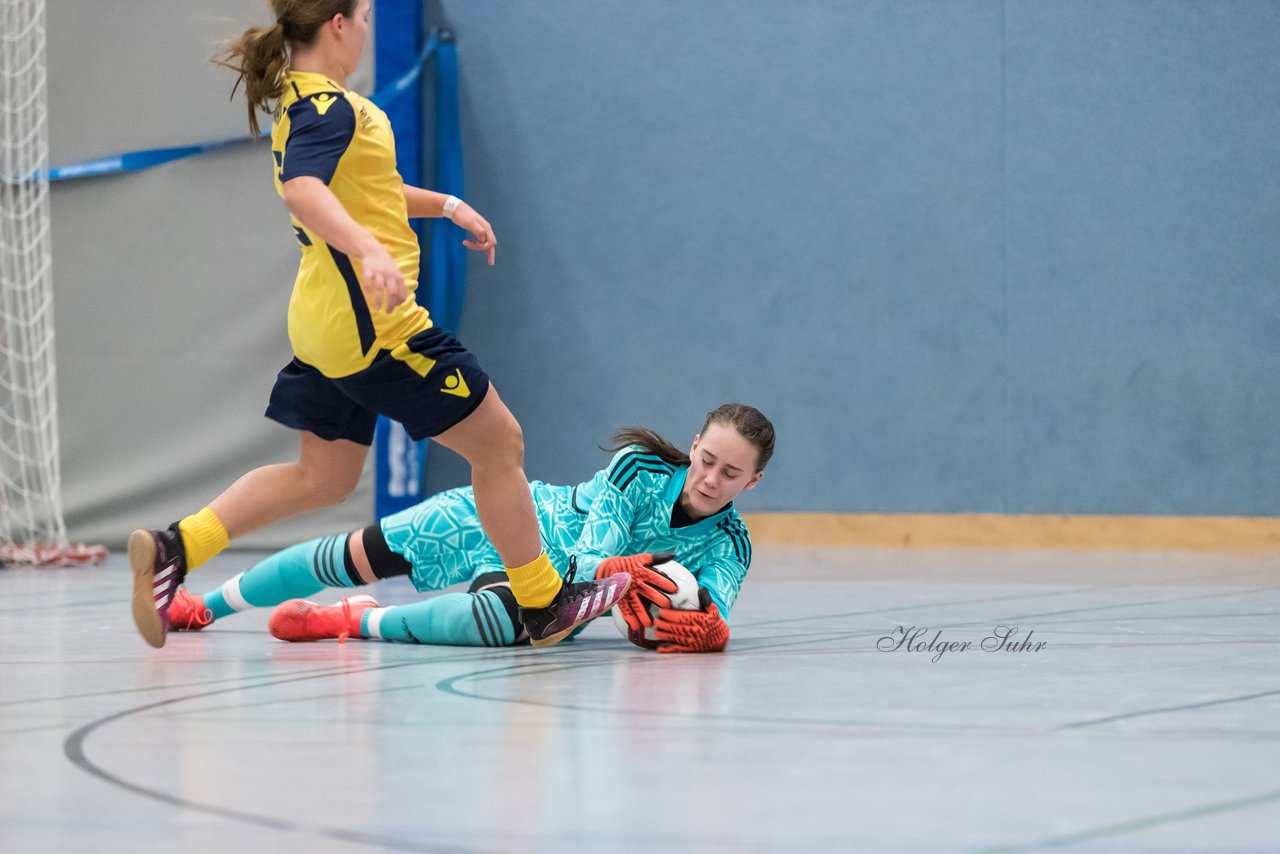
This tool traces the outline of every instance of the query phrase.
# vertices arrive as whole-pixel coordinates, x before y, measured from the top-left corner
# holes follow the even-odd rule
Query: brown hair
[[[758,457],[756,471],[763,471],[773,454],[775,442],[775,431],[771,422],[756,408],[742,404],[730,403],[721,405],[708,414],[700,433],[704,433],[712,423],[722,423],[731,425],[757,449]],[[613,445],[604,449],[608,451],[617,451],[632,445],[639,445],[649,452],[674,465],[681,466],[690,464],[690,457],[652,429],[638,427],[626,427],[616,432],[612,437]]]
[[[322,25],[337,15],[348,17],[354,14],[357,0],[269,0],[277,19],[271,27],[251,27],[229,43],[211,60],[217,65],[231,69],[239,74],[231,94],[233,99],[242,80],[248,104],[249,129],[256,136],[260,130],[256,111],[269,113],[284,92],[286,72],[289,60],[289,46],[298,44],[307,45],[312,43]]]

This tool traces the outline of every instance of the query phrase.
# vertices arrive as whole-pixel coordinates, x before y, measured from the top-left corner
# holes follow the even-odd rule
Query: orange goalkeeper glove
[[[722,618],[707,589],[700,586],[699,594],[700,611],[680,610],[662,607],[654,624],[654,634],[660,643],[658,649],[660,653],[716,652],[723,650],[728,642],[730,634],[728,625]]]
[[[597,567],[596,578],[601,579],[617,573],[628,573],[632,581],[623,597],[614,605],[633,634],[643,635],[644,628],[654,626],[654,619],[647,604],[651,602],[663,608],[670,605],[669,594],[676,592],[678,586],[667,577],[653,570],[654,566],[674,559],[673,553],[642,554],[604,559]]]

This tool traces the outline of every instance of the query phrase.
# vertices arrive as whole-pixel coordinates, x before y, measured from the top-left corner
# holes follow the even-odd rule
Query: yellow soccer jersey
[[[272,140],[277,191],[283,194],[283,183],[295,177],[310,176],[323,180],[352,217],[388,249],[405,278],[409,298],[388,313],[371,309],[360,286],[361,263],[325,243],[294,218],[293,226],[303,252],[288,311],[289,335],[295,357],[330,377],[345,377],[367,368],[382,349],[391,350],[432,324],[427,312],[415,301],[420,251],[415,232],[409,227],[402,180],[396,168],[394,139],[388,118],[374,103],[317,73],[288,71],[286,89],[273,117]]]

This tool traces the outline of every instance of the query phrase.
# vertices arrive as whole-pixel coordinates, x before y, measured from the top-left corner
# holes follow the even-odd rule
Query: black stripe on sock
[[[474,594],[472,604],[473,618],[480,633],[483,644],[487,647],[495,646],[486,630],[485,620],[483,618],[480,611],[480,598],[478,594]]]
[[[337,536],[330,536],[329,541],[326,545],[325,552],[325,566],[329,572],[329,585],[333,588],[340,588],[342,585],[342,578],[338,574],[338,540]]]
[[[518,634],[520,629],[521,623],[519,617],[519,606],[509,585],[492,587],[489,592],[492,592],[503,606],[512,625]]]
[[[502,630],[501,624],[495,611],[491,598],[482,594],[478,594],[481,598],[481,607],[486,616],[495,639],[495,646],[505,646],[505,634]]]
[[[319,581],[327,586],[334,586],[330,581],[325,568],[325,549],[328,537],[321,539],[317,545],[312,560],[312,565],[314,573]]]

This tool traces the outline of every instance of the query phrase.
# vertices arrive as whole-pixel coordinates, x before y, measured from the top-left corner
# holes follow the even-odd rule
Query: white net
[[[68,547],[60,496],[50,243],[44,0],[0,0],[0,312],[0,562],[49,563],[49,556]]]

